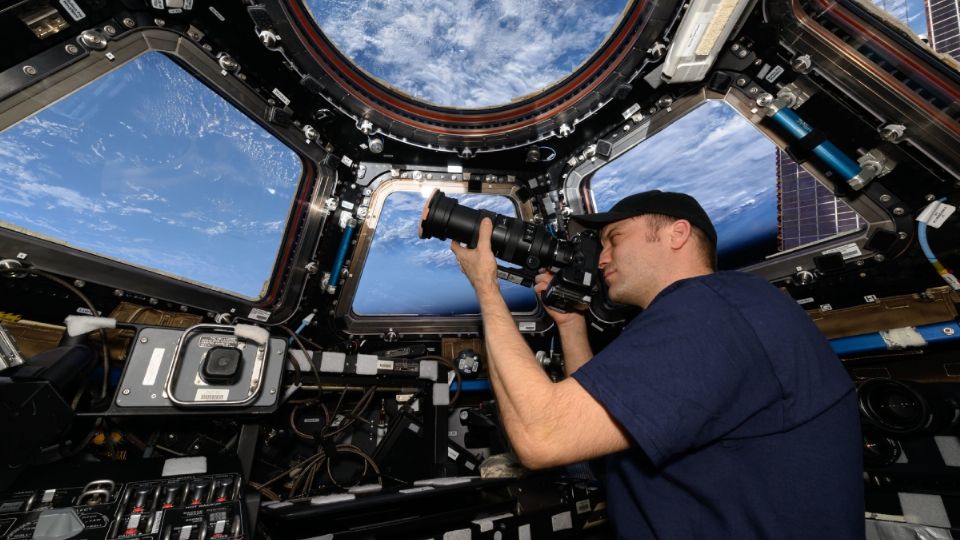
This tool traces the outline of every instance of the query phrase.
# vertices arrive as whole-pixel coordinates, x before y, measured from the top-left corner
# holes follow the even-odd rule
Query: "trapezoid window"
[[[450,107],[478,108],[502,105],[539,91],[568,76],[593,55],[616,27],[629,0],[532,0],[525,2],[482,2],[471,0],[431,0],[416,2],[394,2],[383,0],[305,0],[305,4],[320,28],[335,46],[360,69],[384,83],[419,100]]]
[[[301,160],[292,150],[165,55],[150,51],[0,133],[0,225],[111,259],[248,298],[260,298],[270,280],[302,170]]]
[[[474,315],[479,313],[479,305],[474,290],[460,269],[448,241],[433,239],[423,240],[418,237],[418,227],[427,196],[415,191],[400,191],[389,194],[384,202],[353,302],[353,311],[362,316],[385,315],[416,315],[439,316]],[[518,214],[514,203],[506,196],[492,195],[446,193],[464,205],[514,217]],[[538,305],[532,289],[500,280],[501,291],[511,311],[525,313],[533,312]]]
[[[866,222],[800,166],[791,160],[749,122],[723,101],[714,100],[706,102],[596,172],[590,181],[598,212],[605,211],[626,195],[654,189],[687,193],[696,198],[708,213],[718,233],[718,261],[721,268],[736,268],[761,262],[767,255],[861,228]]]

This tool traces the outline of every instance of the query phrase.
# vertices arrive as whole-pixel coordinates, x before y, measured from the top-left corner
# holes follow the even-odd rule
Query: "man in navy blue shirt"
[[[590,349],[583,315],[549,311],[559,328],[569,378],[553,384],[536,362],[500,294],[490,242],[492,222],[483,220],[476,250],[453,243],[452,249],[479,296],[491,378],[508,435],[521,461],[530,468],[551,467],[605,456],[608,512],[619,538],[788,538],[851,539],[864,537],[859,419],[853,386],[836,355],[806,314],[791,299],[760,278],[738,272],[715,272],[716,231],[700,205],[687,195],[654,191],[629,196],[605,213],[576,217],[585,226],[601,228],[602,251],[599,262],[612,300],[644,308],[617,339],[595,356]],[[540,275],[536,289],[541,292],[550,276]]]

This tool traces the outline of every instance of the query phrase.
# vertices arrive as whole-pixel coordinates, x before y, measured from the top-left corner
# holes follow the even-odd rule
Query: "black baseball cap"
[[[600,228],[608,224],[628,218],[645,214],[659,214],[686,220],[705,233],[715,247],[717,243],[717,233],[710,219],[700,204],[694,198],[687,194],[652,190],[628,196],[616,203],[609,211],[593,214],[572,216],[575,221],[588,228]]]

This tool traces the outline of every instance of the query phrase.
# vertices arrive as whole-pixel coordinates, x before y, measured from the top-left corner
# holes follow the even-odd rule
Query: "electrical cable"
[[[427,355],[416,358],[415,361],[429,360],[433,360],[442,364],[454,373],[457,387],[453,397],[451,398],[448,406],[452,409],[460,396],[463,384],[463,380],[461,372],[453,363],[453,362],[441,356],[433,355]]]
[[[64,287],[78,297],[86,306],[90,311],[92,316],[97,316],[99,312],[89,298],[73,285],[62,279],[45,271],[33,268],[24,268],[23,271],[45,278]],[[103,383],[101,391],[101,399],[106,399],[109,388],[109,354],[107,346],[107,337],[104,329],[99,329],[100,340],[103,358]]]
[[[322,399],[323,395],[322,390],[320,387],[320,376],[314,360],[308,349],[306,347],[300,337],[289,328],[283,325],[277,325],[283,330],[287,332],[296,343],[307,359],[307,361],[317,381],[317,388],[318,398]]]

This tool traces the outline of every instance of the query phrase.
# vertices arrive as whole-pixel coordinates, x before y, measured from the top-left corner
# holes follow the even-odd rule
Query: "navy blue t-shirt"
[[[710,539],[807,538],[839,540],[865,537],[860,425],[853,384],[822,334],[795,302],[759,277],[737,272],[723,272],[679,281],[664,289],[644,311],[624,329],[624,333],[572,375],[623,427],[635,443],[631,449],[605,458],[608,513],[620,538]]]

